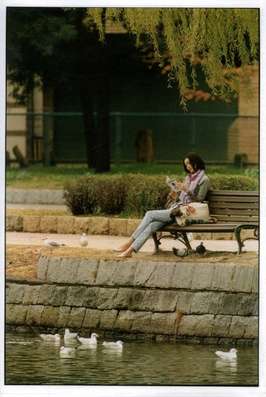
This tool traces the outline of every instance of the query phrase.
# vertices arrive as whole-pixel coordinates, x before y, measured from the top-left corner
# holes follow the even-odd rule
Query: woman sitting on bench
[[[117,257],[130,257],[133,251],[137,253],[151,235],[165,225],[174,223],[176,217],[184,215],[179,208],[185,204],[188,214],[192,214],[196,210],[188,203],[195,202],[200,202],[204,201],[210,186],[209,178],[205,173],[205,164],[201,157],[194,153],[190,153],[183,159],[183,165],[186,173],[188,174],[183,183],[175,183],[178,188],[178,192],[173,191],[170,193],[171,205],[168,201],[168,208],[163,210],[155,210],[147,211],[140,224],[127,242],[114,251],[121,252]]]

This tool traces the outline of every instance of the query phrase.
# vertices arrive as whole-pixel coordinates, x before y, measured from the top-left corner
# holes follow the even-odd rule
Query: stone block
[[[84,306],[84,300],[86,299],[87,287],[85,286],[69,286],[68,289],[67,295],[65,303],[66,306]]]
[[[59,307],[48,306],[44,306],[41,316],[41,325],[44,326],[56,327],[58,322],[59,312]]]
[[[204,314],[206,315],[184,315],[181,320],[178,329],[178,335],[195,336],[211,336],[212,334],[214,316],[209,314]]]
[[[72,216],[58,216],[57,221],[57,233],[62,234],[71,234],[75,233],[74,228],[74,217]]]
[[[176,332],[176,328],[179,321],[180,313],[176,312],[172,313],[153,313],[151,317],[151,331],[152,333],[161,334],[175,334]]]
[[[178,288],[186,289],[190,289],[194,272],[194,267],[197,266],[193,263],[188,263],[183,262],[181,263],[176,263],[175,269],[172,278],[170,285],[170,288],[180,289]]]
[[[217,264],[213,264],[213,271],[212,276],[211,289],[214,290],[231,291],[232,289],[232,280],[235,270],[236,265],[232,264],[215,263]]]
[[[76,234],[87,233],[88,233],[90,220],[90,217],[76,217],[78,216],[74,217],[74,225],[73,230]]]
[[[117,309],[121,309],[126,310],[130,309],[131,299],[132,294],[133,290],[132,288],[119,288],[116,295],[113,303],[113,307]],[[143,298],[144,294],[144,292],[142,295]]]
[[[136,229],[140,223],[140,219],[128,219],[127,221],[126,236],[131,236]]]
[[[212,239],[221,240],[233,240],[234,238],[234,234],[232,233],[224,233],[221,232],[217,233],[211,233],[212,235]]]
[[[110,218],[109,221],[109,233],[110,235],[119,236],[124,236],[126,235],[127,227],[127,219],[114,218]]]
[[[5,308],[6,308],[5,318],[6,324],[24,325],[26,319],[28,307],[27,305],[15,304],[6,304]]]
[[[98,328],[100,323],[101,311],[99,310],[90,309],[86,309],[86,310],[82,326],[84,328]]]
[[[26,287],[26,285],[22,284],[12,283],[8,283],[6,287],[6,303],[22,303]]]
[[[246,329],[245,327],[244,337],[247,338],[258,338],[258,332],[259,328],[258,323],[258,318],[257,316],[247,317]]]
[[[145,295],[145,290],[143,289],[139,289],[133,288],[131,289],[131,293],[129,296],[128,309],[131,310],[141,310],[141,306]]]
[[[67,323],[68,327],[79,328],[80,328],[83,322],[85,314],[86,309],[82,307],[78,308],[76,307],[72,307],[68,317],[68,321]]]
[[[109,218],[105,217],[99,217],[92,217],[88,218],[88,233],[97,235],[105,235],[109,234]]]
[[[219,312],[219,310],[221,303],[221,298],[220,294],[215,293],[211,292],[196,292],[193,296],[191,303],[190,313],[195,314],[206,314],[210,313],[215,314]]]
[[[23,217],[19,216],[11,215],[7,215],[6,218],[6,231],[15,231],[20,232],[18,231],[23,231]]]
[[[194,295],[194,293],[193,292],[183,291],[176,291],[177,300],[176,307],[177,310],[185,314],[187,314],[191,312],[191,305]]]
[[[175,263],[159,262],[157,262],[154,270],[145,284],[148,287],[150,287],[169,288],[172,283],[173,276],[175,269]]]
[[[97,308],[98,302],[99,287],[87,287],[86,294],[84,297],[84,306],[90,308]]]
[[[59,328],[63,328],[67,327],[71,310],[71,307],[65,306],[60,306],[59,309],[57,323],[57,327]]]
[[[49,257],[45,256],[40,256],[40,257],[37,263],[37,276],[38,280],[47,281],[47,274],[49,261]]]
[[[126,331],[130,331],[135,317],[135,312],[127,310],[126,311],[120,310],[122,311],[119,311],[118,315],[115,320],[115,322],[113,328],[117,330]]]
[[[256,315],[258,311],[258,298],[257,294],[248,294],[242,293],[232,294],[223,294],[220,314],[227,314],[244,316],[249,315]]]
[[[113,309],[114,307],[114,303],[118,290],[113,288],[99,288],[98,294],[97,307],[99,309]]]
[[[80,260],[80,258],[70,257],[72,258],[68,258],[62,257],[64,258],[51,257],[49,262],[47,276],[47,280],[51,282],[64,283],[75,284],[77,280],[77,272]]]
[[[41,317],[44,306],[42,305],[32,305],[28,307],[28,309],[26,319],[25,321],[26,325],[38,326],[41,325]]]
[[[145,263],[142,261],[137,262],[137,263],[134,280],[133,282],[134,286],[145,286],[151,276],[155,270],[156,266],[156,263],[151,261],[145,261]]]
[[[100,323],[100,328],[103,329],[113,329],[117,317],[118,311],[116,310],[105,310],[101,312]]]
[[[97,273],[99,264],[98,260],[88,259],[84,259],[79,262],[77,270],[77,274],[76,279],[77,283],[82,284],[94,285],[96,282]]]
[[[254,272],[257,271],[257,267],[253,266],[250,266],[240,265],[235,267],[235,271],[233,275],[232,282],[232,291],[243,292],[251,292],[253,284]]]
[[[51,299],[54,292],[55,287],[54,285],[44,284],[43,284],[40,289],[39,292],[38,299],[37,303],[43,305],[50,305],[51,303]]]
[[[125,262],[118,261],[114,272],[112,275],[112,285],[119,286],[132,286],[134,285],[134,281],[137,264],[134,260],[128,260]]]
[[[60,282],[62,276],[62,272],[61,265],[62,257],[57,257],[52,256],[46,258],[48,259],[44,262],[43,268],[44,266],[43,273],[43,274],[46,273],[44,277],[42,279],[48,282]],[[38,263],[38,268],[41,267]]]
[[[248,317],[238,316],[232,316],[232,319],[229,331],[229,336],[235,338],[243,338],[248,324]]]
[[[212,282],[214,268],[213,264],[201,263],[196,263],[194,267],[194,270],[192,278],[191,289],[196,290],[203,290],[205,289],[210,291]]]
[[[53,306],[61,306],[65,305],[66,300],[68,291],[68,287],[66,286],[57,286],[53,288],[53,292],[51,297],[50,298],[50,304]]]
[[[23,231],[26,232],[40,232],[40,223],[41,217],[39,216],[31,216],[25,215],[23,218]]]
[[[154,289],[156,290],[146,290],[145,295],[141,304],[140,305],[140,310],[145,310],[155,312],[170,312],[175,311],[177,300],[177,296],[175,291],[160,290]]]
[[[115,272],[117,265],[118,261],[114,261],[106,260],[102,259],[101,261],[100,259],[97,275],[95,284],[97,285],[101,285],[110,286],[114,285],[114,278],[113,276]]]
[[[218,315],[216,316],[215,316],[213,321],[212,336],[219,337],[228,337],[230,334],[230,329],[232,318],[232,316],[222,315]]]
[[[23,299],[22,303],[25,305],[37,304],[39,300],[39,296],[40,290],[42,286],[40,285],[26,285],[25,288]]]
[[[258,267],[255,267],[253,275],[252,285],[251,288],[251,292],[256,293],[258,293],[259,289],[259,274]]]
[[[43,233],[56,233],[57,231],[57,217],[55,216],[42,216],[40,222],[40,232]]]
[[[150,312],[135,312],[135,314],[131,328],[131,331],[136,332],[147,333],[152,332],[154,331],[151,323],[152,313]]]

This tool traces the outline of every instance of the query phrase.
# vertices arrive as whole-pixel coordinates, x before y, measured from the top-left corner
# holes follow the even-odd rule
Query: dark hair
[[[186,167],[185,164],[185,159],[189,159],[189,160],[195,171],[200,170],[205,170],[205,163],[201,157],[195,153],[191,152],[185,156],[183,160],[183,164],[184,168],[187,173],[189,172]]]

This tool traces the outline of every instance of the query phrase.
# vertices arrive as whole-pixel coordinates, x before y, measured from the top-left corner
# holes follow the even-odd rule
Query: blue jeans
[[[135,231],[131,236],[133,240],[132,246],[135,252],[137,252],[152,234],[158,230],[163,226],[169,223],[173,223],[173,219],[170,216],[171,209],[167,209],[165,210],[155,210],[147,211],[145,215],[140,224]]]

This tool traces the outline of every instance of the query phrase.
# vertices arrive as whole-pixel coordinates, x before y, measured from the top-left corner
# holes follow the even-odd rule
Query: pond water
[[[6,333],[5,367],[5,384],[10,385],[69,385],[184,385],[258,385],[258,353],[256,347],[238,347],[238,360],[230,362],[219,359],[215,354],[215,350],[228,350],[228,348],[223,348],[212,345],[195,345],[145,342],[125,342],[122,351],[118,351],[104,348],[100,340],[96,348],[82,348],[78,345],[74,358],[60,358],[59,352],[60,344],[42,341],[37,335]]]

